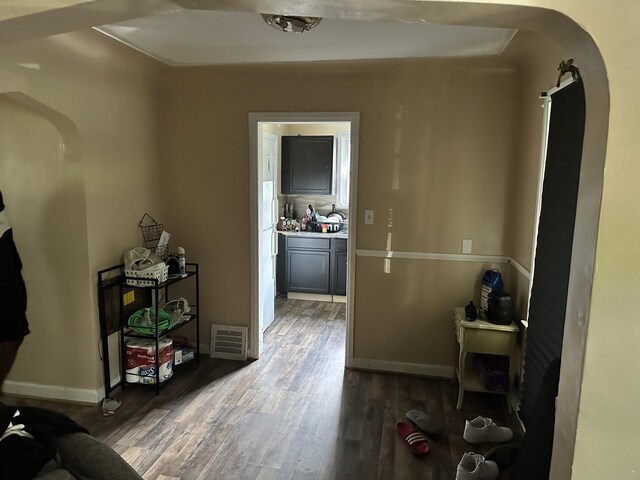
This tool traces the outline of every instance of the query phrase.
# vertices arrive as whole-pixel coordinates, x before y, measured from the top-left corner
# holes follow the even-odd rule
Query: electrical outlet
[[[462,254],[470,254],[472,251],[472,239],[463,239],[462,242]]]
[[[372,210],[365,210],[364,215],[364,223],[367,224],[373,224],[374,222],[374,211]]]

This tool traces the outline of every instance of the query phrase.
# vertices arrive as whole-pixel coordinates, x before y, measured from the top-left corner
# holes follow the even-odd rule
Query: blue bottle
[[[486,313],[488,310],[488,301],[489,293],[493,292],[498,292],[503,290],[503,283],[502,278],[500,272],[496,269],[492,269],[485,272],[482,279],[481,292],[481,303],[480,308]]]

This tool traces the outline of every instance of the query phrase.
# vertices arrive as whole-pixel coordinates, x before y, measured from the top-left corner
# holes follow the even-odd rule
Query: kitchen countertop
[[[344,227],[341,231],[333,233],[327,233],[308,231],[278,231],[278,233],[286,236],[309,237],[321,237],[344,238],[348,238],[348,229]]]

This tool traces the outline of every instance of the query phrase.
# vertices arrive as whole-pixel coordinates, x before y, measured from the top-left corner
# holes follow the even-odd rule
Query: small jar
[[[327,224],[322,224],[322,233],[327,233],[328,228]]]

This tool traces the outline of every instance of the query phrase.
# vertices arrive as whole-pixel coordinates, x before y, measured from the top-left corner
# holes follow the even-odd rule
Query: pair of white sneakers
[[[511,429],[507,427],[499,427],[491,418],[479,416],[472,420],[465,422],[465,427],[463,435],[464,440],[473,444],[484,442],[505,442],[511,440],[513,437],[513,433]]]
[[[495,461],[487,460],[482,456],[473,452],[466,452],[457,467],[456,480],[496,480],[499,475],[499,468]]]
[[[470,421],[466,421],[463,436],[464,440],[472,444],[484,442],[505,442],[513,439],[513,433],[511,429],[507,427],[500,427],[490,418],[480,416]],[[456,480],[496,480],[499,474],[499,468],[495,461],[487,460],[482,456],[473,452],[467,452],[463,456],[457,468]]]

